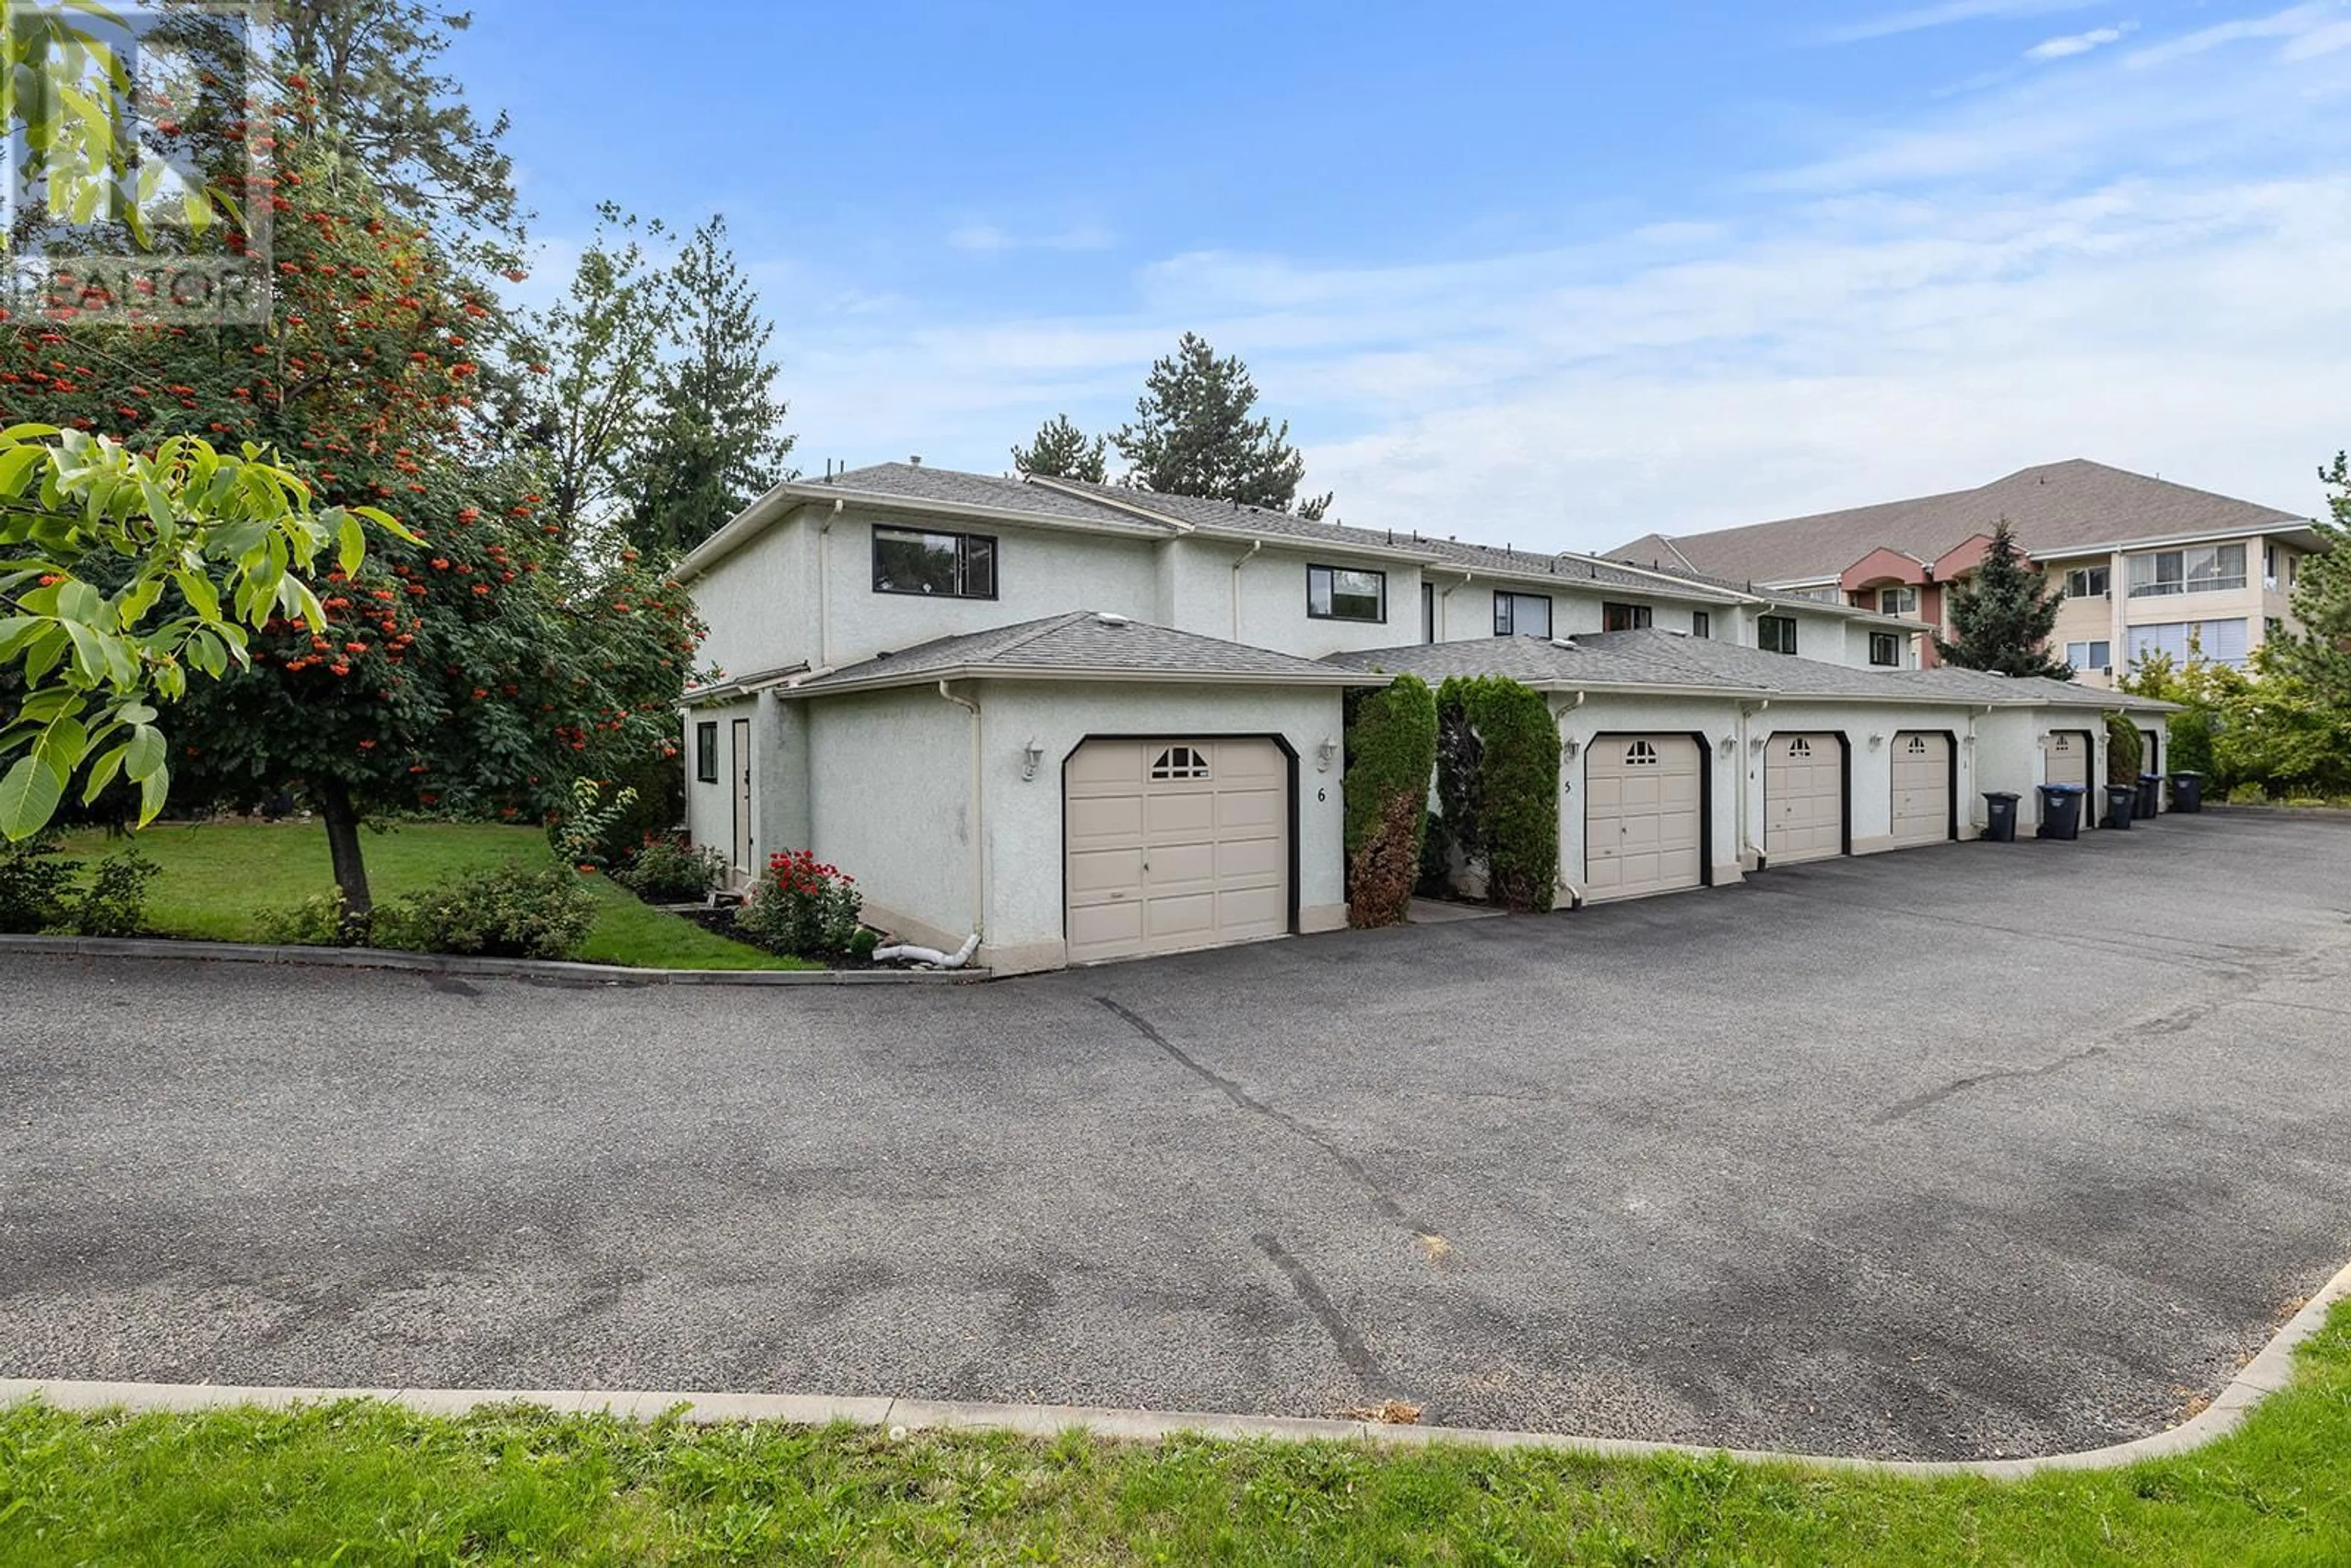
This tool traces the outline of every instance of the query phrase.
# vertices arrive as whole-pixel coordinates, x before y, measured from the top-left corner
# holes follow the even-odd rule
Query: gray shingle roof
[[[962,672],[1007,675],[1051,672],[1131,674],[1137,679],[1216,679],[1315,685],[1345,684],[1333,666],[1283,653],[1087,611],[1077,611],[975,632],[942,638],[853,664],[791,688],[799,694],[820,695],[832,690],[934,680]]]
[[[1834,576],[1880,546],[1930,562],[1977,534],[1988,534],[2005,517],[2027,552],[2046,555],[2074,548],[2276,528],[2306,527],[2307,519],[2275,509],[2079,458],[2022,470],[1976,488],[1687,535],[1647,535],[1605,553],[1612,559],[1646,565],[1653,559],[1670,565],[1679,557],[1695,570],[1734,580],[1790,581]]]
[[[1017,480],[917,465],[888,463],[842,472],[805,484],[875,496],[907,497],[953,505],[982,506],[1003,509],[1134,526],[1144,521],[1128,513],[1079,497]]]

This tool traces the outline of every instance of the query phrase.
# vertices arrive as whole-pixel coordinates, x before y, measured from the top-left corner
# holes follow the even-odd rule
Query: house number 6
[[[1318,788],[1317,796],[1318,802],[1327,802],[1327,789]]]

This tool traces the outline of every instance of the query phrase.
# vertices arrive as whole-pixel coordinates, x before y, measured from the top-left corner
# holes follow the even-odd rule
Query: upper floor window
[[[2064,592],[2068,598],[2080,599],[2102,596],[2110,592],[2110,567],[2104,565],[2070,570],[2065,573]]]
[[[1797,622],[1791,616],[1763,615],[1758,619],[1758,646],[1766,651],[1789,654],[1797,653]]]
[[[1607,632],[1647,628],[1652,625],[1652,607],[1643,604],[1603,603],[1603,631]]]
[[[1691,635],[1699,638],[1710,638],[1710,613],[1704,611],[1693,611],[1691,616]]]
[[[1311,618],[1379,622],[1385,622],[1385,573],[1378,570],[1310,565],[1308,569],[1308,612]]]
[[[1552,633],[1552,601],[1550,596],[1497,591],[1494,594],[1494,632],[1497,636],[1524,635],[1549,638]]]
[[[2136,597],[2242,589],[2246,584],[2246,549],[2242,541],[2137,555],[2128,558],[2128,597]]]
[[[714,783],[718,781],[717,723],[709,721],[697,723],[695,742],[696,777],[699,782]]]
[[[2241,619],[2132,626],[2130,630],[2130,653],[2134,664],[2153,651],[2168,654],[2175,665],[2185,664],[2192,655],[2221,664],[2242,665],[2249,653],[2247,621]]]
[[[2112,665],[2111,644],[2106,640],[2070,642],[2066,644],[2066,663],[2076,671],[2105,670]]]
[[[1886,587],[1879,591],[1877,609],[1883,614],[1909,616],[1916,614],[1917,608],[1917,591],[1915,586]]]
[[[987,600],[997,598],[996,538],[987,536],[878,527],[873,528],[873,591],[881,592]]]
[[[2281,586],[2282,559],[2283,554],[2275,544],[2264,545],[2263,559],[2263,585],[2265,590],[2275,591]]]
[[[1902,639],[1898,634],[1888,632],[1871,632],[1869,639],[1869,661],[1872,665],[1884,666],[1899,666],[1902,662]]]
[[[1437,641],[1437,597],[1434,584],[1424,581],[1421,586],[1422,643],[1432,645]]]

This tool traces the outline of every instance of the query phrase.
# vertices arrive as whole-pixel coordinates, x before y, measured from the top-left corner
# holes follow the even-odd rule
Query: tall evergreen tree
[[[2299,560],[2291,602],[2299,631],[2267,641],[2262,664],[2262,672],[2287,674],[2306,683],[2316,695],[2351,714],[2351,455],[2339,452],[2331,465],[2319,470],[2321,481],[2330,488],[2331,521],[2316,521],[2315,528],[2329,548]]]
[[[1131,468],[1123,482],[1145,489],[1291,511],[1311,519],[1322,517],[1332,499],[1329,494],[1301,501],[1297,493],[1304,476],[1304,456],[1288,442],[1288,424],[1251,414],[1259,395],[1245,366],[1237,357],[1218,357],[1205,339],[1186,331],[1175,354],[1155,361],[1136,406],[1136,418],[1111,437]]]
[[[1023,474],[1050,477],[1064,477],[1098,484],[1106,482],[1106,438],[1100,436],[1087,437],[1064,413],[1041,425],[1029,446],[1013,446],[1011,455],[1017,467]]]
[[[2064,593],[2029,564],[2016,543],[2011,527],[2004,517],[1998,522],[1987,553],[1971,576],[1954,582],[1949,591],[1951,622],[1956,636],[1951,642],[1936,636],[1937,649],[1944,661],[1958,667],[1988,671],[2014,677],[2040,676],[2061,680],[2073,679],[2072,666],[2050,655],[2049,642]]]
[[[642,463],[638,502],[627,528],[639,549],[666,559],[696,546],[789,471],[782,466],[796,439],[779,428],[789,407],[773,393],[778,367],[767,355],[774,328],[758,315],[755,292],[727,246],[724,216],[714,216],[691,236],[667,278],[664,303],[675,329],[677,353],[663,366],[656,391],[656,411]]]

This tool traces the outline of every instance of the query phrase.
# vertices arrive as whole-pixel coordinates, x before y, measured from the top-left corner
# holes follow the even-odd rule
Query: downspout
[[[1231,563],[1230,592],[1231,634],[1232,640],[1237,643],[1241,642],[1241,623],[1240,572],[1243,565],[1263,549],[1263,539],[1252,540],[1249,549]]]
[[[971,846],[972,939],[966,948],[975,946],[985,924],[984,865],[981,709],[976,701],[954,694],[949,680],[942,678],[937,684],[940,696],[969,712],[969,812]]]
[[[1449,568],[1444,570],[1461,570],[1461,581],[1443,591],[1438,596],[1437,625],[1436,629],[1437,640],[1440,642],[1447,640],[1446,635],[1449,628],[1449,599],[1454,591],[1468,585],[1475,575],[1467,569]]]
[[[1766,698],[1750,706],[1741,705],[1740,725],[1737,732],[1733,770],[1737,799],[1736,824],[1742,854],[1752,854],[1761,865],[1764,859],[1764,846],[1757,841],[1751,810],[1752,793],[1749,788],[1748,758],[1751,753],[1748,722],[1769,709],[1772,700]]]
[[[820,644],[815,665],[829,671],[831,667],[829,644],[830,609],[829,573],[829,539],[831,528],[842,511],[843,498],[836,497],[833,500],[831,511],[825,515],[818,528],[819,618]]]
[[[1563,772],[1567,765],[1564,732],[1566,719],[1584,705],[1588,694],[1580,690],[1573,694],[1573,700],[1554,714],[1555,726],[1562,731],[1562,766]],[[1568,894],[1571,910],[1582,908],[1586,902],[1585,884],[1569,881],[1562,870],[1557,878],[1558,888]],[[1585,865],[1588,871],[1589,844],[1584,842],[1583,854]],[[1567,792],[1566,781],[1562,779],[1562,793]],[[1584,841],[1584,835],[1578,833],[1579,842]]]

